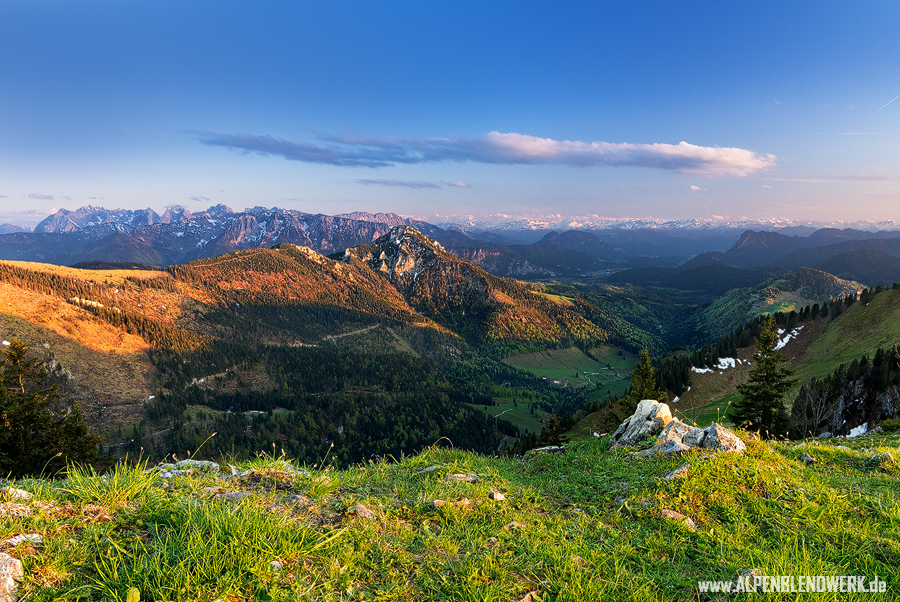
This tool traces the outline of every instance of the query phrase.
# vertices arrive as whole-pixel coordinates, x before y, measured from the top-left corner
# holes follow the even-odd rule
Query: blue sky
[[[51,209],[89,204],[128,208],[182,204],[196,210],[219,202],[240,209],[260,204],[316,212],[393,211],[438,221],[448,215],[586,215],[665,218],[772,217],[831,220],[900,219],[900,98],[900,35],[900,4],[893,2],[611,2],[550,0],[257,2],[193,1],[0,1],[0,221],[36,222]]]

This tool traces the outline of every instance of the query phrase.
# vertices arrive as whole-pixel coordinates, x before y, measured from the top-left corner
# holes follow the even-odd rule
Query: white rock
[[[638,405],[633,415],[624,421],[611,437],[611,447],[636,445],[645,435],[657,435],[673,419],[668,405],[654,400],[641,400]]]
[[[7,500],[18,500],[27,501],[32,499],[32,494],[24,490],[15,488],[8,486],[0,490],[0,499]]]
[[[13,601],[18,588],[17,582],[21,582],[24,578],[24,573],[21,561],[5,553],[0,552],[0,602]]]
[[[743,441],[726,428],[718,424],[713,424],[705,429],[706,435],[702,443],[703,448],[718,451],[740,453],[747,449]]]
[[[696,529],[696,525],[694,521],[685,515],[675,511],[667,509],[662,509],[661,513],[664,517],[674,521],[679,522],[689,529],[694,530]]]
[[[187,469],[206,470],[217,472],[220,470],[220,465],[212,461],[185,459],[176,463],[175,467],[183,470]]]
[[[455,473],[447,476],[447,480],[453,480],[460,481],[468,483],[476,483],[478,480],[478,475],[470,474]]]
[[[416,475],[426,474],[440,469],[441,467],[438,465],[432,465],[425,468],[420,469],[415,472]]]
[[[740,453],[746,449],[746,445],[732,432],[718,424],[714,424],[704,429],[687,425],[676,418],[669,421],[660,434],[655,445],[649,449],[631,453],[636,456],[652,456],[656,454],[668,455],[685,452],[694,449]]]
[[[801,457],[801,460],[804,464],[809,465],[815,464],[816,462],[815,458],[813,457],[809,454],[804,452]]]
[[[502,501],[506,499],[504,494],[500,492],[494,491],[490,491],[489,496],[490,499],[494,501]]]
[[[40,544],[42,543],[42,536],[39,534],[24,534],[22,535],[18,535],[4,541],[4,543],[10,546],[14,547],[22,543],[29,542],[29,543]]]
[[[239,500],[252,495],[251,493],[240,491],[231,490],[227,490],[213,495],[211,499],[218,500],[225,500],[234,501]]]
[[[359,502],[354,508],[354,513],[361,518],[368,520],[375,520],[377,517],[376,513]]]

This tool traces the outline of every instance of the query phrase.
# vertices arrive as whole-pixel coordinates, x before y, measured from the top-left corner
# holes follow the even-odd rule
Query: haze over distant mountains
[[[894,222],[854,222],[855,228],[824,227],[816,222],[778,219],[764,220],[681,220],[585,218],[514,219],[492,224],[486,221],[444,222],[437,225],[391,213],[354,212],[330,216],[280,208],[253,207],[238,213],[221,203],[196,213],[180,206],[169,206],[161,215],[152,209],[131,210],[86,206],[73,211],[62,208],[36,225],[32,233],[8,224],[0,227],[0,259],[37,261],[67,265],[90,261],[129,262],[151,265],[182,263],[237,250],[293,243],[327,254],[374,241],[395,226],[412,225],[458,256],[470,260],[494,274],[529,279],[562,278],[609,279],[614,282],[720,292],[732,286],[746,286],[783,271],[801,267],[811,267],[868,284],[900,280],[900,226]]]

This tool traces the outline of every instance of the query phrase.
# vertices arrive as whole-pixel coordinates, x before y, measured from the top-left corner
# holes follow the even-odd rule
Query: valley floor
[[[883,433],[864,437],[791,443],[755,441],[746,436],[747,453],[641,459],[629,457],[626,450],[609,451],[606,438],[574,441],[563,454],[538,453],[522,461],[433,448],[409,458],[373,460],[341,472],[320,466],[299,468],[281,458],[263,456],[239,467],[206,471],[198,464],[190,474],[164,473],[121,465],[105,478],[74,469],[65,480],[12,482],[33,498],[0,502],[0,542],[21,535],[40,535],[40,542],[0,543],[3,551],[22,560],[26,574],[19,593],[32,602],[66,599],[124,600],[130,587],[138,588],[142,600],[532,600],[711,600],[720,594],[700,593],[697,581],[733,581],[745,570],[768,576],[876,576],[887,583],[886,594],[754,594],[746,599],[872,600],[900,598],[900,467],[889,458],[868,459],[883,452],[897,456],[897,434]],[[687,477],[667,481],[661,477],[686,461]],[[816,460],[809,466],[800,460],[805,452]]]

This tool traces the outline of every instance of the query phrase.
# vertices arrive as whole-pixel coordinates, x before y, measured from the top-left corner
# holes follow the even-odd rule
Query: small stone
[[[545,447],[536,448],[529,450],[525,455],[535,455],[543,453],[559,454],[563,454],[567,451],[565,446],[543,446]]]
[[[816,437],[819,439],[825,439],[830,438],[833,436],[831,432],[826,432],[821,433]]]
[[[413,473],[417,475],[426,474],[440,469],[441,467],[437,465],[433,465],[419,470]]]
[[[226,465],[230,472],[230,476],[235,478],[239,478],[252,475],[257,471],[253,469],[242,470],[235,466],[231,465]]]
[[[359,502],[354,508],[354,513],[361,518],[368,520],[374,520],[378,517],[375,512]]]
[[[281,571],[284,567],[283,563],[277,560],[270,561],[270,565],[276,573]]]
[[[851,448],[848,447],[843,445],[834,446],[836,450],[848,451],[852,451]]]
[[[454,502],[455,506],[466,509],[471,509],[473,505],[473,501],[468,498],[464,497]]]
[[[883,452],[883,453],[874,455],[868,458],[866,462],[870,464],[894,464],[895,460],[890,452]]]
[[[224,500],[235,501],[252,495],[251,493],[240,491],[230,490],[226,490],[212,496],[212,499],[220,500]]]
[[[741,569],[739,572],[739,577],[745,581],[760,574],[760,569],[756,568],[751,569]]]
[[[24,490],[15,488],[8,486],[0,490],[0,499],[5,500],[12,500],[27,501],[32,499],[32,494]]]
[[[667,509],[662,509],[661,514],[665,517],[671,520],[676,521],[681,523],[689,529],[694,530],[696,529],[696,525],[694,521],[685,515],[675,511]]]
[[[673,480],[687,477],[689,470],[689,463],[685,463],[669,472],[661,478],[665,480]]]
[[[4,541],[5,544],[9,546],[14,547],[26,542],[38,545],[42,544],[42,536],[39,534],[25,534],[23,535],[18,535]]]
[[[432,502],[431,503],[432,506],[436,508],[444,507],[447,503],[443,500],[437,499]]]
[[[496,537],[490,537],[486,542],[487,547],[492,547],[498,544],[498,540]]]
[[[299,505],[303,506],[307,506],[311,504],[312,500],[308,497],[304,495],[300,494],[296,494],[288,497],[288,502]]]
[[[447,480],[453,480],[460,481],[473,484],[478,481],[478,475],[470,474],[455,473],[447,476]]]
[[[815,464],[816,462],[815,458],[813,457],[809,454],[805,452],[801,455],[801,460],[804,464],[809,465]]]
[[[529,591],[523,598],[522,598],[517,602],[539,602],[541,599],[541,590]]]
[[[588,562],[586,561],[581,557],[576,555],[571,558],[572,562],[582,568],[584,568],[588,566]]]
[[[505,530],[521,529],[525,529],[527,525],[514,521],[511,522],[506,524],[503,528]]]
[[[177,462],[175,465],[176,468],[184,470],[190,469],[203,470],[217,472],[220,470],[220,464],[211,461],[186,459]]]
[[[494,501],[502,501],[506,499],[504,494],[500,492],[495,491],[491,490],[489,494],[489,498]]]

